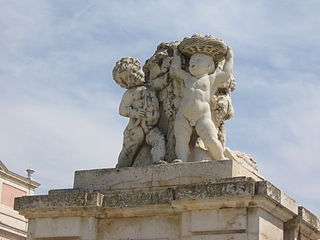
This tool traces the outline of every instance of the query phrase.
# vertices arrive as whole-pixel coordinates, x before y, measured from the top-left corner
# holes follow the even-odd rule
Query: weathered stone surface
[[[98,219],[91,217],[66,217],[62,218],[46,218],[30,219],[29,224],[30,226],[28,232],[28,239],[44,240],[58,239],[69,240],[83,239],[84,240],[97,240],[97,229]]]
[[[284,224],[285,232],[284,236],[284,240],[298,239],[301,240],[309,240],[309,239],[313,240],[320,239],[320,228],[319,219],[313,214],[302,206],[299,206],[299,208],[298,215],[295,216]]]
[[[261,208],[256,207],[258,208],[255,208],[249,209],[248,218],[250,228],[248,228],[248,239],[252,239],[275,240],[282,240],[284,232],[283,231],[283,219],[279,218],[280,217],[273,215],[275,214],[271,211],[267,211]]]
[[[228,179],[229,181],[214,183],[206,183],[200,184],[186,185],[180,186],[176,188],[175,195],[177,200],[189,198],[205,198],[225,196],[249,195],[254,195],[255,183],[252,179],[247,179],[244,181],[231,181]],[[240,179],[244,180],[243,178]]]
[[[261,181],[257,183],[257,194],[260,194],[267,195],[271,198],[278,202],[282,201],[281,200],[281,190],[272,185],[270,182],[266,181]]]
[[[320,223],[319,219],[315,215],[305,208],[301,206],[299,206],[299,211],[298,215],[301,219],[302,220],[309,224],[319,231],[320,231]]]
[[[82,192],[84,193],[76,193],[78,194],[70,193],[61,194],[47,195],[40,195],[25,197],[16,198],[14,208],[17,210],[24,208],[38,208],[59,207],[92,206],[101,206],[103,197],[104,196],[97,192],[93,193],[88,193]]]
[[[75,172],[75,188],[69,189],[51,190],[48,195],[17,198],[15,204],[15,209],[30,219],[30,240],[48,239],[56,237],[70,239],[102,240],[139,239],[246,239],[250,240],[261,239],[273,239],[296,240],[298,235],[303,239],[316,239],[320,236],[319,225],[319,219],[307,210],[298,206],[296,202],[269,182],[259,177],[253,168],[249,169],[234,160],[201,162],[141,167],[81,171]],[[161,228],[155,226],[159,220]],[[57,233],[52,229],[63,229]],[[72,231],[67,229],[74,227]]]
[[[109,192],[105,195],[96,191],[92,192],[81,192],[75,193],[72,189],[69,194],[66,190],[43,196],[22,197],[17,199],[14,208],[22,212],[29,209],[49,209],[63,207],[75,207],[79,208],[86,207],[116,208],[129,207],[135,207],[151,205],[171,205],[179,207],[177,203],[180,201],[199,199],[234,198],[242,196],[245,199],[241,206],[249,205],[254,206],[259,205],[261,201],[266,201],[263,199],[270,199],[276,203],[270,202],[269,207],[277,204],[285,210],[278,211],[286,212],[286,216],[281,216],[286,220],[288,214],[297,214],[297,204],[278,189],[268,182],[264,181],[257,182],[251,178],[241,177],[236,178],[218,179],[217,180],[193,184],[176,185],[175,187],[164,187],[155,191],[151,189],[146,189],[140,192],[125,191],[121,192]],[[279,214],[277,211],[273,214]]]
[[[113,169],[104,169],[77,171],[75,172],[74,183],[74,189],[90,191],[96,190],[103,191],[140,191],[144,189],[150,189],[157,190],[157,188],[176,186],[186,184],[194,184],[203,182],[214,181],[218,179],[243,176],[250,177],[256,180],[264,180],[258,174],[256,170],[252,168],[251,169],[241,165],[237,161],[231,160],[223,160],[221,161],[194,162],[179,164],[157,165],[146,167],[136,167]]]
[[[117,218],[113,219],[103,219],[99,221],[98,236],[98,240],[108,239],[109,240],[128,240],[126,239],[135,240],[174,240],[181,239],[180,235],[180,231],[176,231],[180,228],[180,215],[171,215],[169,216],[161,215],[158,216],[138,217],[127,218],[126,220]]]
[[[193,233],[208,232],[214,232],[218,233],[222,231],[228,232],[232,232],[236,231],[240,233],[245,231],[247,227],[247,215],[246,208],[221,208],[223,209],[205,210],[198,210],[192,211],[191,218],[191,230]]]
[[[200,198],[208,198],[226,196],[249,195],[254,195],[255,191],[255,182],[253,179],[242,177],[237,178],[220,179],[213,182],[205,182],[197,184],[193,184],[179,185],[175,187],[164,188],[164,190],[158,191],[112,193],[105,196],[98,192],[87,192],[73,193],[72,189],[69,194],[65,191],[58,193],[47,195],[34,196],[17,198],[15,202],[15,210],[21,210],[30,208],[71,207],[77,207],[92,206],[112,208],[113,207],[123,207],[147,205],[166,204],[171,204],[172,201],[176,200]]]
[[[152,192],[130,193],[122,193],[110,196],[106,196],[104,199],[102,207],[123,207],[136,206],[147,205],[166,204],[170,204],[173,199],[174,201],[174,190],[172,189],[167,189],[166,191]]]
[[[250,240],[259,239],[278,239],[293,240],[300,234],[301,239],[316,239],[320,236],[319,219],[301,206],[298,213],[296,202],[291,199],[280,190],[267,181],[257,181],[251,178],[243,177],[232,177],[188,184],[178,184],[174,186],[168,186],[167,182],[162,182],[155,191],[152,187],[146,188],[141,191],[133,191],[126,189],[120,192],[110,190],[103,194],[96,190],[75,189],[54,191],[45,196],[22,197],[16,200],[15,208],[30,219],[30,240],[47,239],[56,237],[63,238],[107,240],[112,239],[173,239],[246,239]],[[53,229],[61,228],[62,230],[56,233]]]
[[[257,182],[256,193],[259,194],[264,195],[269,197],[287,208],[288,209],[296,214],[298,214],[298,206],[297,202],[279,189],[277,188],[269,182],[267,181],[259,181]]]
[[[65,190],[47,195],[17,198],[15,202],[15,209],[20,210],[31,208],[66,207],[82,207],[86,206],[109,207],[123,207],[147,205],[169,204],[173,201],[188,199],[201,199],[218,197],[237,196],[261,196],[272,199],[288,210],[296,214],[298,213],[298,207],[295,201],[290,198],[270,183],[266,181],[261,181],[257,182],[250,178],[243,177],[233,178],[219,179],[212,181],[206,181],[196,184],[186,184],[173,186],[164,186],[161,190],[153,191],[149,189],[142,192],[130,192],[132,191],[117,193],[110,192],[106,195],[96,192],[83,192],[85,191],[74,193],[74,190]],[[305,217],[307,222],[314,223],[312,216],[306,211],[301,210]]]

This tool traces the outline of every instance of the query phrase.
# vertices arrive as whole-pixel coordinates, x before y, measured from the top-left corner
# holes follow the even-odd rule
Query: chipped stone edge
[[[138,208],[144,206],[149,206],[153,209],[163,206],[171,206],[176,205],[180,202],[192,200],[213,200],[222,197],[227,197],[231,199],[236,199],[242,196],[252,200],[254,197],[262,199],[269,199],[275,205],[286,211],[287,215],[293,217],[295,222],[299,221],[305,224],[320,234],[320,221],[315,215],[303,207],[298,207],[296,201],[289,197],[279,189],[267,181],[255,181],[254,179],[246,177],[236,177],[234,178],[229,178],[195,184],[179,185],[162,189],[158,191],[135,192],[127,193],[125,192],[105,195],[97,191],[86,192],[80,189],[67,189],[55,190],[48,195],[28,196],[16,198],[14,209],[27,216],[28,218],[28,214],[39,212],[39,216],[44,216],[46,210],[53,211],[61,209],[68,209],[71,214],[73,209],[75,213],[79,208],[88,211],[93,208],[96,214],[100,211],[107,211],[125,208]]]
[[[299,209],[297,219],[298,219],[311,227],[319,233],[319,238],[320,236],[320,221],[318,217],[312,213],[307,209],[302,206],[299,206]]]

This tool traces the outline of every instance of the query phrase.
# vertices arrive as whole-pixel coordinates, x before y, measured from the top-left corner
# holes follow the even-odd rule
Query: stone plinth
[[[95,190],[106,193],[109,191],[113,192],[127,191],[133,192],[142,191],[156,191],[168,187],[172,187],[185,184],[192,184],[204,182],[214,181],[218,179],[229,178],[243,176],[251,177],[256,180],[263,180],[254,167],[249,166],[242,166],[239,162],[231,160],[222,160],[224,161],[191,162],[180,164],[155,165],[147,167],[131,167],[115,169],[102,169],[78,171],[75,172],[74,183],[74,189],[78,189],[88,191],[95,191]]]
[[[296,202],[270,183],[247,169],[231,161],[215,161],[200,163],[188,163],[176,165],[154,166],[143,168],[104,169],[99,170],[79,171],[75,173],[74,189],[53,190],[47,195],[39,196],[23,197],[16,199],[15,208],[29,220],[29,240],[71,239],[120,240],[128,239],[143,240],[158,239],[229,240],[233,239],[242,240],[283,240],[297,240],[316,239],[320,237],[320,228],[319,219],[307,210],[298,206]]]

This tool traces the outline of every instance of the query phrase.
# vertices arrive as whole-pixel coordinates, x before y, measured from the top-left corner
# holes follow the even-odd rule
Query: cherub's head
[[[215,64],[213,59],[212,56],[207,55],[203,53],[196,53],[192,55],[189,62],[189,69],[190,73],[194,76],[199,77],[203,76],[207,74],[212,74],[215,70]]]
[[[217,66],[225,57],[227,51],[227,47],[224,42],[220,39],[214,36],[210,35],[199,34],[195,34],[190,37],[184,38],[178,46],[179,51],[186,56],[190,57],[189,68],[190,73],[195,76],[199,76],[205,74],[210,74],[214,72]]]
[[[128,89],[134,87],[142,85],[143,82],[144,84],[144,73],[141,67],[139,60],[136,58],[129,57],[125,57],[117,61],[112,73],[113,74],[113,78],[117,84],[124,88]]]

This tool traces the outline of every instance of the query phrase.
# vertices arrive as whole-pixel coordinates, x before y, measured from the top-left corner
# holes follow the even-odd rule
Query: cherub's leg
[[[140,126],[129,129],[127,127],[124,132],[123,143],[123,147],[118,158],[118,163],[116,167],[118,168],[121,167],[128,167],[132,166],[135,157],[137,153],[140,149],[142,145],[145,135],[141,127]]]
[[[188,121],[182,114],[178,112],[175,119],[174,128],[174,134],[176,141],[175,151],[176,153],[177,159],[179,159],[185,162],[188,161],[190,137],[192,133],[192,129]]]
[[[152,148],[151,147],[151,152],[153,163],[159,163],[160,161],[164,161],[164,159],[166,152],[165,143],[165,139],[163,135],[160,130],[156,127],[153,127],[150,132],[146,134],[146,143],[150,145]]]
[[[204,116],[198,120],[195,127],[196,131],[208,149],[209,153],[210,153],[214,160],[224,160],[226,159],[223,154],[224,149],[220,141],[218,140],[217,131],[210,117],[211,116]]]
[[[221,124],[220,122],[218,134],[218,138],[224,148],[226,144],[226,130],[224,122],[222,122]]]

